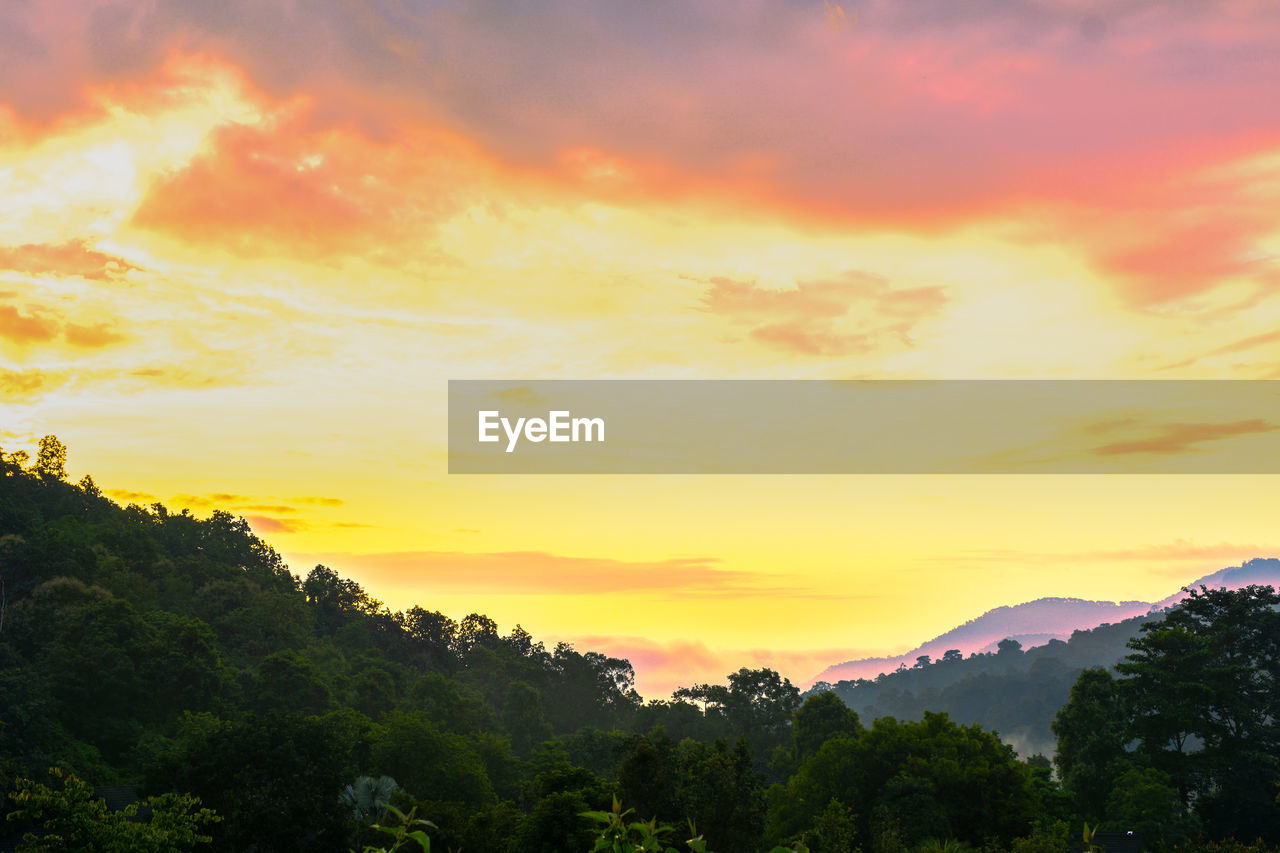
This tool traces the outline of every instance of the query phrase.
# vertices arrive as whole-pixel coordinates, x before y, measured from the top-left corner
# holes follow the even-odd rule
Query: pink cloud
[[[185,80],[168,65],[177,53],[232,65],[264,102],[298,108],[271,127],[222,129],[188,168],[157,185],[137,213],[139,224],[256,255],[284,247],[315,254],[386,251],[390,228],[406,213],[419,222],[452,208],[451,148],[406,128],[441,130],[514,174],[558,182],[581,196],[610,199],[698,197],[790,216],[820,227],[860,226],[920,232],[958,227],[986,216],[1017,217],[1029,209],[1051,220],[1041,237],[1085,253],[1136,310],[1156,308],[1212,290],[1226,277],[1258,273],[1257,247],[1277,200],[1251,197],[1252,180],[1179,188],[1178,179],[1276,149],[1280,120],[1274,82],[1280,75],[1280,8],[1229,0],[1084,6],[1068,0],[977,0],[970,2],[867,0],[834,28],[826,5],[708,2],[657,9],[560,0],[540,4],[390,7],[234,1],[216,5],[163,0],[143,6],[101,4],[89,15],[74,3],[23,4],[11,12],[0,54],[0,95],[14,127],[77,121],[100,110],[101,93],[146,105],[178,97]],[[857,352],[878,343],[864,332],[821,328],[794,319],[755,325],[751,338],[799,356]],[[87,275],[106,268],[101,258],[85,256]],[[397,207],[408,194],[429,209]],[[324,161],[296,168],[317,152]]]
[[[836,662],[871,653],[843,648],[796,650],[750,649],[713,649],[698,641],[657,642],[639,637],[593,635],[557,638],[573,642],[576,648],[596,650],[629,660],[635,669],[637,690],[647,699],[666,699],[675,689],[701,683],[725,683],[728,675],[743,667],[773,669],[803,688],[816,673]]]
[[[378,8],[336,3],[228,2],[214,15],[202,4],[165,0],[142,7],[102,5],[89,15],[66,3],[30,4],[11,14],[0,92],[25,117],[48,120],[91,103],[86,83],[108,81],[118,88],[157,71],[176,48],[229,60],[273,98],[313,95],[320,105],[315,119],[379,135],[402,119],[438,121],[476,139],[507,161],[555,171],[565,151],[590,150],[627,162],[661,164],[671,174],[738,181],[746,166],[776,199],[878,220],[952,218],[1001,200],[1031,197],[1123,197],[1132,179],[1212,161],[1225,151],[1270,145],[1280,117],[1273,93],[1280,14],[1264,3],[1142,3],[1086,10],[1070,2],[866,2],[844,27],[830,27],[826,7],[817,4],[743,5],[721,0],[669,8],[600,6],[577,0],[514,6]]]

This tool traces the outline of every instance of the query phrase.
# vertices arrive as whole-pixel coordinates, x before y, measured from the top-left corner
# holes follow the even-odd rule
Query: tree
[[[421,801],[457,802],[474,808],[492,802],[496,799],[481,758],[465,737],[441,729],[424,715],[395,712],[387,715],[377,728],[371,747],[371,761],[377,771],[395,778],[406,792]]]
[[[815,753],[823,744],[832,738],[856,736],[863,728],[857,713],[849,707],[833,692],[825,692],[809,696],[793,715],[793,733],[796,757],[802,761]]]
[[[147,769],[152,786],[173,785],[196,794],[225,818],[214,837],[213,848],[218,851],[269,850],[285,853],[289,851],[345,849],[347,813],[339,806],[338,797],[346,782],[356,776],[356,750],[367,737],[368,721],[351,712],[316,717],[276,714],[226,722],[207,716],[189,717],[172,746]]]
[[[520,756],[527,756],[535,746],[551,737],[551,729],[546,719],[540,694],[526,682],[519,681],[511,684],[507,690],[502,715],[502,721],[511,739],[512,749]]]
[[[786,796],[771,796],[770,839],[779,841],[815,827],[821,810],[833,799],[857,808],[858,835],[863,844],[877,845],[879,836],[896,836],[909,845],[931,836],[953,837],[976,845],[993,839],[1006,843],[1029,832],[1037,805],[1031,772],[997,736],[975,726],[959,727],[945,715],[927,712],[920,722],[900,722],[884,717],[856,736],[830,739],[804,763],[787,784]]]
[[[465,655],[476,648],[496,648],[500,642],[496,622],[492,619],[481,614],[471,613],[459,623],[455,639],[455,648],[458,654]]]
[[[391,776],[372,777],[368,776],[361,776],[344,788],[339,798],[343,805],[350,808],[353,820],[360,821],[380,820],[385,813],[392,796],[400,788]]]
[[[34,471],[42,478],[61,481],[67,478],[66,466],[67,449],[54,435],[46,435],[40,439],[36,464]]]
[[[110,811],[105,800],[94,796],[92,787],[82,780],[55,767],[49,773],[62,787],[53,788],[28,778],[18,778],[9,796],[17,806],[7,819],[33,821],[39,832],[25,832],[20,850],[48,853],[81,853],[85,851],[159,853],[189,850],[212,839],[201,833],[201,827],[221,820],[210,809],[201,807],[200,800],[189,795],[165,794],[147,798],[145,802],[131,804],[119,811]]]
[[[1058,745],[1055,760],[1064,788],[1073,796],[1085,817],[1095,822],[1101,818],[1111,789],[1116,779],[1133,765],[1127,752],[1129,711],[1115,679],[1105,669],[1088,669],[1082,672],[1071,689],[1069,700],[1055,716],[1052,726]]]
[[[1133,768],[1116,780],[1107,804],[1107,824],[1109,828],[1135,832],[1141,836],[1145,846],[1156,851],[1170,850],[1184,846],[1198,832],[1197,821],[1186,810],[1168,776],[1155,768]]]
[[[790,739],[791,716],[800,704],[799,690],[773,670],[766,668],[755,670],[744,668],[728,676],[728,685],[701,684],[675,691],[674,698],[688,698],[702,703],[707,714],[721,714],[735,737],[747,736],[758,757],[767,755],[776,746],[787,745]]]
[[[1129,734],[1138,740],[1143,757],[1169,776],[1184,805],[1193,804],[1212,836],[1280,840],[1280,807],[1273,798],[1280,781],[1280,610],[1280,595],[1271,587],[1254,585],[1235,590],[1190,590],[1187,598],[1160,621],[1146,624],[1129,645],[1132,651],[1117,667],[1122,676],[1121,686],[1130,708]]]
[[[1002,657],[1007,656],[1012,656],[1022,652],[1022,646],[1020,642],[1011,638],[1006,638],[999,641],[997,645],[997,654]]]

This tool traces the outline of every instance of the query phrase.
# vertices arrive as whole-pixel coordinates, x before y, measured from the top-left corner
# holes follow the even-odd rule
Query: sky
[[[123,3],[0,1],[0,448],[31,450],[43,434],[68,444],[73,478],[88,473],[113,500],[240,514],[301,573],[324,562],[397,610],[417,604],[459,618],[476,611],[541,638],[629,657],[646,698],[748,666],[772,666],[802,684],[832,662],[906,650],[992,607],[1049,595],[1156,601],[1196,577],[1252,557],[1280,555],[1275,476],[464,476],[446,472],[446,395],[448,379],[1061,379],[1280,379],[1280,5],[1259,0],[934,0],[846,2],[401,2],[247,0]]]

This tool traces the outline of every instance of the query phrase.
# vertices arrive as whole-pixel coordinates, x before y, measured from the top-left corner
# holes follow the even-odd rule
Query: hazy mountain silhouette
[[[830,666],[809,682],[825,681],[830,683],[861,678],[871,678],[905,664],[911,667],[922,654],[939,659],[947,650],[955,649],[965,654],[995,651],[998,643],[1005,638],[1017,640],[1024,648],[1042,645],[1054,639],[1065,640],[1076,630],[1086,630],[1164,609],[1179,602],[1187,594],[1180,590],[1157,602],[1128,601],[1124,602],[1097,601],[1074,598],[1043,598],[1011,606],[997,607],[901,655],[856,659]],[[1253,584],[1267,584],[1280,588],[1280,558],[1256,558],[1238,566],[1225,568],[1186,584],[1184,588],[1208,587],[1234,589]]]

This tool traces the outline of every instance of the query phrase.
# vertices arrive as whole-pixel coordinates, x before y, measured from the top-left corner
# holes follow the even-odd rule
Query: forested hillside
[[[1143,616],[1075,633],[1066,641],[1055,640],[1024,651],[1016,640],[1001,641],[998,652],[963,655],[952,649],[936,660],[923,655],[912,665],[874,678],[815,685],[815,690],[831,689],[866,720],[888,715],[900,719],[920,719],[927,710],[945,712],[958,722],[996,730],[1025,757],[1040,753],[1052,755],[1055,748],[1051,724],[1056,713],[1066,702],[1072,685],[1084,668],[1113,666],[1129,652],[1127,646],[1146,622],[1160,618]]]
[[[581,813],[609,810],[615,796],[641,818],[657,817],[678,827],[666,840],[676,848],[742,853],[780,846],[817,851],[903,851],[950,839],[989,851],[1065,851],[1078,845],[1083,822],[1141,829],[1160,850],[1228,836],[1277,839],[1277,597],[1266,587],[1195,597],[1160,626],[1135,638],[1119,678],[1093,669],[1076,681],[1058,722],[1060,785],[1044,760],[1022,761],[990,731],[930,712],[917,721],[874,720],[847,707],[837,695],[870,696],[876,713],[901,711],[879,685],[856,685],[802,699],[796,687],[770,670],[740,670],[723,685],[690,685],[664,701],[640,702],[629,662],[561,644],[549,650],[517,625],[504,631],[480,613],[456,621],[424,605],[393,613],[354,582],[318,565],[299,577],[240,519],[219,511],[204,520],[157,505],[120,507],[102,495],[88,476],[75,486],[65,480],[66,448],[48,436],[36,460],[0,452],[0,774],[11,793],[12,831],[45,834],[43,849],[345,850],[381,842],[372,824],[398,821],[387,805],[429,820],[433,850],[587,852],[602,829]],[[980,662],[985,672],[940,688],[932,679],[957,663],[946,660],[886,679],[932,712],[950,702],[963,717],[962,694],[1002,689],[1050,668],[1060,682],[1095,641],[1111,650],[1132,627],[1116,626],[1114,635],[1091,632],[1035,659],[1011,648]],[[148,820],[113,821],[77,779],[94,786],[127,784],[153,800]]]

